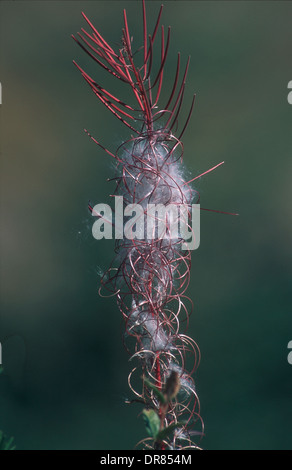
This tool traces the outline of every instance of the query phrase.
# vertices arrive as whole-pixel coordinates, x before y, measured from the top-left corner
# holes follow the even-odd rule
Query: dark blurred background
[[[124,398],[130,396],[126,379],[131,366],[122,345],[123,324],[114,299],[103,299],[98,296],[99,272],[109,266],[113,255],[113,242],[95,241],[91,234],[92,221],[86,202],[109,202],[114,185],[105,181],[113,175],[112,160],[83,133],[84,127],[112,151],[130,134],[96,99],[71,62],[73,58],[115,95],[129,96],[123,87],[113,81],[81,51],[70,37],[86,25],[81,15],[82,9],[110,43],[118,46],[121,38],[122,10],[126,7],[135,47],[142,45],[141,1],[2,1],[0,5],[0,66],[3,100],[1,111],[1,309],[0,337],[5,374],[0,377],[0,429],[14,436],[18,449],[130,449],[146,434],[138,407],[124,405]],[[291,426],[292,366],[287,362],[288,343],[292,338],[291,311],[291,139],[292,107],[287,100],[287,84],[291,79],[292,2],[164,1],[163,25],[172,25],[172,39],[165,79],[166,89],[173,84],[177,53],[181,51],[183,63],[192,55],[184,103],[187,114],[193,92],[198,93],[194,114],[184,138],[185,163],[193,177],[224,160],[226,164],[197,182],[202,207],[240,213],[239,217],[203,212],[201,216],[201,246],[193,255],[191,284],[188,293],[196,305],[191,319],[190,334],[200,346],[202,360],[195,377],[205,426],[205,436],[201,444],[206,449],[291,449]],[[148,19],[152,29],[161,2],[147,1]]]

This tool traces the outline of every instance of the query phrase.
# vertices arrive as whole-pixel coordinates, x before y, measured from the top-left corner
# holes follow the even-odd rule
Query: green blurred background
[[[17,449],[130,449],[146,434],[138,407],[124,405],[124,398],[128,396],[127,375],[131,367],[122,345],[123,324],[114,299],[103,299],[98,296],[99,270],[107,268],[113,256],[113,244],[109,241],[95,241],[91,234],[92,221],[87,209],[87,202],[109,202],[114,185],[105,181],[113,175],[111,159],[82,132],[85,126],[101,142],[113,151],[129,134],[93,95],[71,62],[74,58],[103,85],[108,85],[115,95],[130,96],[123,87],[109,80],[105,73],[86,56],[69,36],[86,25],[80,14],[82,9],[111,44],[118,45],[121,37],[122,9],[126,7],[135,47],[142,43],[140,1],[2,1],[0,5],[0,77],[3,95],[1,110],[1,314],[0,334],[5,374],[0,379],[0,429],[15,437]],[[292,365],[287,364],[288,343],[292,338],[291,311],[291,139],[292,107],[287,100],[287,83],[292,80],[291,57],[292,35],[291,24],[292,2],[164,1],[163,25],[172,25],[172,38],[165,80],[166,88],[172,85],[178,50],[184,62],[192,55],[184,104],[187,113],[193,91],[198,94],[194,114],[184,138],[186,166],[194,176],[225,159],[225,165],[198,182],[202,207],[240,213],[239,217],[203,212],[201,216],[201,246],[193,255],[191,283],[188,293],[196,305],[191,320],[190,334],[200,346],[202,360],[195,377],[205,428],[204,449],[291,449],[291,429]],[[149,1],[147,5],[151,31],[161,2]]]

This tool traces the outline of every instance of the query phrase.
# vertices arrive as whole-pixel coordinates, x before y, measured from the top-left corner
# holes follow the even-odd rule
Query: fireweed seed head
[[[192,376],[199,362],[200,353],[195,341],[186,334],[193,303],[186,294],[190,279],[191,251],[199,245],[199,231],[200,195],[191,185],[196,179],[218,167],[222,163],[188,181],[183,161],[183,145],[181,139],[190,121],[195,101],[194,95],[186,120],[175,136],[182,104],[190,59],[188,58],[183,69],[179,53],[167,101],[160,106],[161,91],[163,87],[166,61],[170,43],[170,27],[166,30],[160,23],[163,6],[160,7],[156,21],[148,34],[145,1],[142,0],[142,21],[143,41],[142,48],[136,49],[129,30],[126,11],[123,12],[124,24],[120,46],[113,48],[83,13],[88,29],[73,38],[82,49],[98,66],[127,87],[133,101],[127,103],[119,99],[113,90],[106,90],[74,61],[75,65],[96,97],[129,131],[129,138],[114,151],[107,149],[86,130],[87,136],[113,159],[115,170],[114,180],[115,212],[99,205],[88,207],[96,219],[93,228],[93,234],[97,239],[107,236],[115,238],[115,256],[109,269],[102,275],[100,294],[116,297],[118,307],[125,321],[124,342],[130,354],[131,362],[136,362],[129,374],[128,383],[135,397],[134,402],[143,403],[146,407],[143,413],[149,436],[138,444],[144,448],[161,449],[188,449],[198,448],[192,439],[201,435],[202,425],[199,402]],[[132,378],[138,371],[144,378],[140,389],[134,388]],[[120,216],[124,211],[133,221],[124,223]],[[193,361],[192,371],[186,372],[186,368],[190,356]],[[154,56],[158,53],[160,63],[155,71]],[[144,225],[146,217],[150,217],[150,229]],[[197,220],[194,227],[191,222],[194,216]],[[160,44],[157,51],[157,39],[160,35]],[[197,425],[201,430],[194,430]]]

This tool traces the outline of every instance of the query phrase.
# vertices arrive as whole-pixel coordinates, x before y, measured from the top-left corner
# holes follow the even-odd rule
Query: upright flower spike
[[[198,448],[197,444],[193,443],[193,436],[202,435],[202,424],[198,399],[192,375],[201,357],[195,341],[186,335],[192,304],[186,293],[190,278],[191,254],[190,250],[182,250],[182,239],[171,237],[169,233],[162,238],[154,238],[145,230],[140,238],[116,240],[117,254],[110,267],[102,278],[101,285],[112,295],[116,295],[118,306],[125,320],[125,342],[130,337],[135,339],[135,350],[130,350],[131,360],[138,362],[129,373],[128,383],[136,398],[127,402],[140,402],[144,404],[143,416],[149,436],[139,443],[140,447],[164,450]],[[121,46],[116,50],[112,48],[86,16],[82,13],[89,30],[82,29],[74,39],[92,60],[131,90],[133,102],[125,103],[90,77],[74,60],[76,66],[95,95],[107,109],[113,113],[131,132],[131,137],[120,145],[116,152],[109,151],[86,130],[91,139],[116,161],[117,170],[115,196],[123,196],[124,204],[141,204],[146,215],[149,204],[184,205],[188,208],[187,219],[190,219],[192,203],[199,201],[199,195],[184,177],[182,137],[189,123],[195,102],[194,94],[186,120],[178,132],[178,120],[182,106],[190,58],[186,62],[185,68],[181,72],[181,58],[179,53],[172,86],[165,104],[159,107],[167,57],[169,50],[171,28],[166,31],[160,23],[163,6],[161,6],[152,34],[148,34],[145,4],[142,0],[143,45],[140,51],[140,65],[136,62],[139,55],[134,53],[125,9]],[[153,72],[153,61],[159,29],[160,33],[160,63],[157,70]],[[133,389],[132,376],[138,373],[142,378],[141,390]],[[188,354],[194,360],[190,372],[186,371]],[[158,216],[154,213],[155,227],[159,222]],[[195,431],[194,426],[199,423],[200,430]],[[179,136],[174,137],[174,129]]]

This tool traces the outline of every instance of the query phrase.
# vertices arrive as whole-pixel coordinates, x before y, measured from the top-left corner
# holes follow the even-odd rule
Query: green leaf
[[[151,389],[161,404],[166,404],[167,402],[166,398],[162,391],[160,390],[154,385],[145,377],[144,378],[144,382],[149,389]]]
[[[160,425],[160,419],[156,412],[153,410],[148,410],[144,409],[142,412],[147,432],[151,437],[156,438],[157,434],[159,433]]]
[[[183,421],[181,422],[173,423],[167,427],[161,430],[156,436],[156,440],[158,441],[162,441],[165,439],[177,429],[184,427],[186,424],[187,423]]]
[[[15,448],[14,442],[14,438],[12,437],[8,439],[1,430],[0,433],[0,450],[15,450],[16,446]]]

